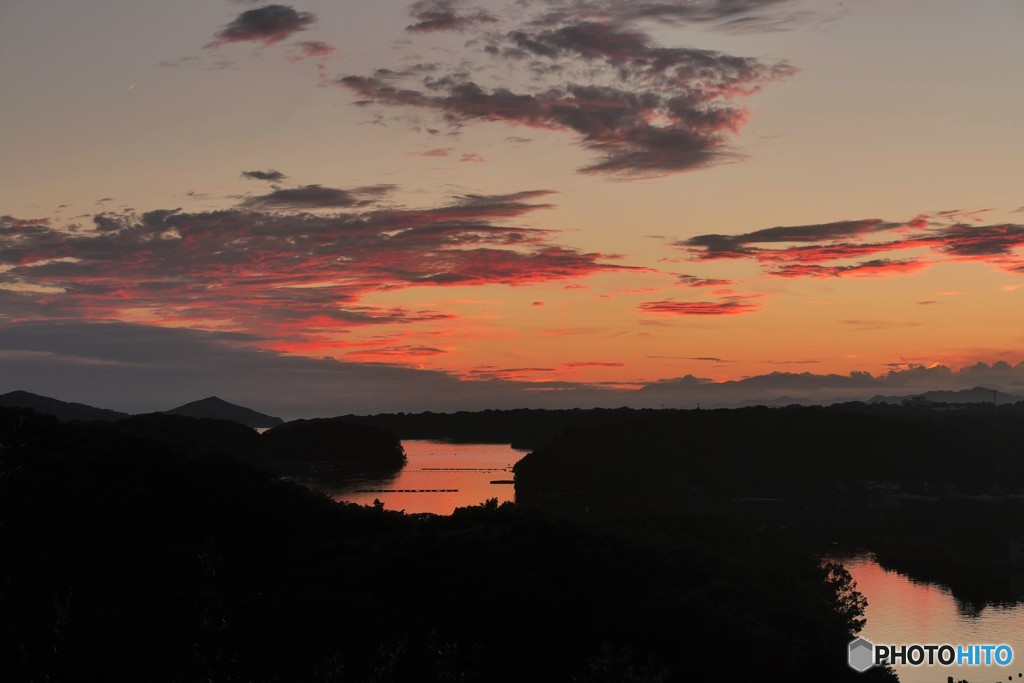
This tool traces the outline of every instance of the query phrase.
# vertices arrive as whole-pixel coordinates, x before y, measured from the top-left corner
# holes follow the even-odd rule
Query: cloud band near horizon
[[[354,326],[453,319],[454,312],[374,307],[361,301],[367,294],[411,287],[521,285],[573,279],[630,268],[610,261],[608,256],[556,244],[553,231],[515,226],[506,223],[551,205],[537,201],[550,193],[535,191],[498,195],[466,195],[432,208],[399,207],[388,198],[395,187],[377,186],[347,190],[311,185],[277,189],[244,199],[233,209],[202,212],[155,210],[139,214],[110,212],[95,214],[90,226],[0,217],[0,301],[5,319],[126,319],[166,326],[185,324],[245,331],[296,343]]]

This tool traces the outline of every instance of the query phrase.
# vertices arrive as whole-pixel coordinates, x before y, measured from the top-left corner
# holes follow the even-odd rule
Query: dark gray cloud
[[[412,310],[400,308],[384,308],[354,305],[339,305],[332,313],[332,318],[337,322],[352,325],[384,324],[395,323],[418,323],[452,319],[455,315],[432,310]]]
[[[1012,365],[1003,361],[997,361],[991,364],[981,362],[955,370],[943,365],[930,366],[907,364],[878,376],[861,370],[846,374],[829,374],[774,372],[737,380],[717,382],[689,375],[679,378],[661,380],[644,386],[636,392],[635,402],[645,405],[653,405],[655,401],[663,401],[667,406],[692,407],[698,401],[707,406],[721,405],[730,406],[763,402],[772,403],[827,403],[852,400],[866,400],[881,392],[897,395],[908,395],[931,390],[958,390],[984,386],[1004,388],[1011,393],[1024,389],[1024,363]]]
[[[464,4],[453,0],[419,0],[410,6],[409,13],[416,20],[414,24],[407,26],[406,31],[415,32],[456,31],[461,32],[480,25],[496,23],[497,19],[490,13],[482,9],[462,10]]]
[[[655,382],[633,390],[537,379],[556,368],[479,368],[470,381],[448,373],[389,365],[287,355],[259,348],[264,339],[250,335],[99,321],[37,321],[0,324],[0,393],[20,388],[57,398],[131,412],[163,410],[209,394],[287,418],[393,411],[450,411],[482,408],[627,406],[644,407],[691,407],[779,401],[801,398],[808,402],[865,399],[879,393],[907,394],[936,389],[955,390],[980,386],[999,387],[1011,393],[1024,389],[1024,364],[978,363],[955,371],[943,366],[907,365],[878,376],[858,371],[846,375],[776,372],[734,381],[718,382],[689,375]],[[529,383],[513,378],[530,375]]]
[[[962,224],[958,223],[938,231],[925,238],[931,240],[933,246],[942,252],[955,256],[969,258],[1009,255],[1016,249],[1024,246],[1024,224],[1004,224],[981,226]]]
[[[217,47],[225,43],[242,42],[261,42],[268,46],[279,42],[298,32],[306,29],[317,21],[313,13],[296,11],[292,6],[272,4],[242,12],[236,18],[215,34],[215,38],[205,47],[212,48]]]
[[[760,297],[752,295],[737,295],[725,295],[715,301],[654,301],[641,303],[639,307],[642,312],[649,313],[676,316],[716,316],[739,315],[755,312],[761,308]]]
[[[704,3],[578,3],[565,15],[541,3],[544,21],[525,21],[512,28],[476,31],[476,38],[468,43],[478,53],[453,65],[432,64],[429,70],[379,70],[371,76],[350,75],[337,82],[358,95],[360,104],[412,107],[434,111],[454,129],[474,120],[501,121],[516,125],[565,131],[575,134],[578,143],[595,154],[596,160],[581,171],[628,177],[654,176],[694,169],[739,157],[729,146],[730,139],[745,123],[749,113],[738,104],[739,99],[757,92],[766,83],[792,76],[796,70],[785,62],[769,62],[693,48],[661,46],[630,23],[638,19],[680,20],[716,15],[720,17],[739,15],[768,3],[742,3],[736,7]],[[495,79],[489,73],[506,73],[510,62],[523,74],[513,86],[506,77]],[[422,7],[453,9],[451,2],[432,2]]]
[[[833,242],[836,240],[856,237],[896,227],[900,224],[887,223],[877,219],[864,219],[854,221],[848,220],[829,223],[800,226],[778,226],[735,235],[711,234],[700,235],[675,243],[675,245],[691,250],[703,259],[726,258],[734,258],[754,255],[757,250],[754,245],[760,244]]]
[[[608,21],[625,24],[644,21],[671,24],[687,24],[708,25],[721,30],[737,32],[776,31],[790,28],[801,20],[806,19],[807,13],[796,10],[786,11],[795,4],[792,0],[518,0],[517,5],[536,11],[531,17],[530,25],[545,26],[572,21]]]
[[[699,288],[704,287],[724,287],[734,284],[733,281],[725,279],[699,277],[691,274],[679,274],[677,277],[677,282],[682,285],[689,287]]]
[[[868,277],[881,277],[918,272],[939,261],[979,261],[990,263],[1010,272],[1022,272],[1024,257],[1019,251],[1024,247],[1024,225],[1011,223],[984,225],[963,223],[955,220],[978,212],[951,211],[919,215],[906,222],[888,222],[876,218],[801,226],[773,227],[735,235],[705,234],[672,243],[688,253],[693,260],[748,259],[762,263],[767,275],[787,278]],[[927,254],[900,259],[890,258],[888,254],[905,253],[912,250]],[[876,258],[850,263],[836,263],[868,256]]]
[[[517,93],[504,88],[487,88],[471,80],[440,79],[430,81],[424,90],[398,87],[377,78],[350,76],[339,81],[367,102],[432,109],[441,112],[451,121],[490,120],[541,128],[560,129],[577,133],[580,144],[597,154],[598,160],[580,170],[629,176],[649,176],[693,169],[735,156],[727,146],[727,137],[738,130],[746,120],[747,112],[725,102],[737,93],[726,94],[725,90],[753,85],[752,81],[777,79],[791,72],[784,64],[766,67],[751,60],[743,68],[734,69],[735,63],[717,73],[714,78],[744,80],[747,84],[734,83],[722,90],[708,89],[706,83],[691,83],[687,91],[677,85],[666,91],[653,83],[639,86],[622,84],[604,86],[569,83],[530,93]],[[714,61],[714,54],[705,53],[703,59]],[[725,62],[735,59],[720,55]]]
[[[249,179],[273,182],[280,182],[288,178],[285,174],[279,171],[271,169],[264,171],[258,170],[244,171],[240,174],[245,178]]]
[[[520,382],[501,379],[502,370],[470,382],[445,372],[412,369],[384,363],[292,356],[257,348],[264,340],[247,335],[148,326],[118,322],[47,321],[0,324],[0,393],[18,388],[58,398],[135,412],[163,410],[209,394],[287,418],[330,416],[351,413],[433,410],[450,411],[491,407],[507,408],[563,405],[563,395],[570,393],[584,404],[617,406],[617,393],[568,382]],[[435,351],[427,347],[391,348],[392,356],[426,355]],[[388,358],[387,349],[376,349],[381,360]]]
[[[929,264],[923,261],[911,259],[898,260],[888,259],[875,259],[850,265],[827,265],[800,263],[795,263],[783,265],[767,272],[771,275],[786,278],[822,278],[852,276],[857,277],[883,277],[887,275],[898,275],[907,274],[925,269]]]
[[[290,188],[280,188],[266,194],[246,198],[240,205],[245,208],[268,209],[284,209],[301,210],[350,208],[368,206],[395,188],[390,185],[381,185],[348,190],[326,187],[316,184]]]
[[[22,387],[34,392],[104,405],[121,406],[130,412],[167,409],[196,397],[214,394],[289,417],[326,416],[348,412],[429,405],[430,398],[452,397],[451,405],[472,400],[473,387],[461,387],[458,380],[444,373],[410,370],[392,366],[290,356],[255,348],[260,339],[247,336],[109,322],[42,322],[9,324],[0,327],[0,371],[5,387]]]

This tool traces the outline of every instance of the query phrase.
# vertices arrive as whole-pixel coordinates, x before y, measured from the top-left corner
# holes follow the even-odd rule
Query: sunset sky
[[[823,400],[985,385],[1024,394],[1024,171],[1023,4],[1018,0],[482,0],[301,0],[288,5],[226,0],[59,0],[5,0],[0,6],[0,81],[4,93],[0,180],[0,391],[25,390],[127,411],[156,410],[212,394],[287,417],[395,410],[618,405],[692,407],[788,397]]]

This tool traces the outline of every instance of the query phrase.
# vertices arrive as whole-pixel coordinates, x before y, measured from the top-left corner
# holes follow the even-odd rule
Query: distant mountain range
[[[886,396],[878,395],[871,398],[869,403],[883,403],[900,404],[906,401],[924,401],[938,403],[960,404],[977,403],[995,403],[999,405],[1009,404],[1024,400],[1024,397],[1005,393],[991,388],[977,387],[958,391],[942,390],[930,391],[919,394],[899,396]]]
[[[114,421],[129,417],[127,413],[95,407],[79,403],[68,402],[19,390],[0,395],[0,407],[12,407],[29,408],[41,414],[52,415],[63,421],[79,420],[86,421],[108,420]],[[272,428],[285,423],[281,418],[264,414],[254,410],[228,402],[214,395],[162,412],[166,414],[197,418],[205,418],[230,421],[257,429]],[[931,403],[962,404],[994,403],[1004,405],[1024,401],[1024,397],[982,387],[977,387],[958,391],[939,390],[910,395],[876,395],[866,402],[877,404]],[[773,400],[741,402],[732,406],[753,405],[784,406],[794,404],[812,405],[845,402],[841,400],[822,402],[796,397],[780,397]],[[369,417],[347,416],[351,422],[367,421]],[[708,408],[733,407],[708,402]],[[394,430],[396,425],[388,425]]]
[[[112,410],[98,408],[80,403],[68,402],[19,390],[0,395],[0,406],[6,407],[29,408],[41,414],[52,415],[63,421],[80,420],[86,421],[107,420],[118,420],[129,416],[128,414]]]
[[[267,415],[254,410],[230,403],[215,396],[211,396],[197,401],[191,402],[164,412],[171,414],[195,418],[208,418],[226,420],[240,423],[253,428],[271,428],[284,423],[281,418]]]
[[[63,421],[79,420],[86,421],[108,420],[113,421],[131,417],[127,413],[95,407],[79,403],[68,402],[19,390],[0,395],[0,406],[32,409],[38,413],[54,416]],[[232,421],[254,428],[269,428],[285,423],[281,418],[267,415],[245,407],[232,404],[215,396],[192,402],[164,412],[171,414],[195,418],[208,418]]]

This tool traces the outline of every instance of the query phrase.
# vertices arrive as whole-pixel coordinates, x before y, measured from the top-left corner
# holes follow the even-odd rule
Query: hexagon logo
[[[850,642],[848,648],[848,663],[850,667],[859,672],[863,672],[874,666],[874,644],[862,637],[858,637]]]

